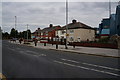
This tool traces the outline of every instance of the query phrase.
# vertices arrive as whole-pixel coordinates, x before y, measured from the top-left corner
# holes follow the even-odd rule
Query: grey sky
[[[30,28],[32,32],[35,31],[36,28],[40,27],[41,29],[45,27],[48,27],[51,22],[54,25],[61,25],[61,26],[65,25],[65,2],[3,2],[2,5],[2,28],[5,32],[6,31],[10,32],[10,29],[14,27],[14,20],[15,20],[14,16],[17,16],[17,30],[20,31],[26,30],[26,25],[29,24],[29,30]],[[102,18],[107,18],[109,13],[108,10],[109,10],[107,2],[70,2],[69,5],[69,23],[70,23],[72,19],[76,19],[77,21],[82,22],[92,27],[98,27],[99,24]],[[112,13],[115,13],[117,3],[112,3]]]

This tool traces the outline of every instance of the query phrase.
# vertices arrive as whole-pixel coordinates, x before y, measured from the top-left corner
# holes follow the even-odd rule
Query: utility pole
[[[109,18],[111,14],[111,0],[109,0]]]
[[[15,39],[16,37],[16,29],[17,23],[16,25],[17,20],[17,16],[15,16]]]
[[[27,43],[28,41],[28,23],[27,25]]]
[[[68,0],[66,0],[66,43],[65,41],[66,45],[65,43],[65,49],[68,49],[67,44],[68,40],[67,42],[68,34],[68,25],[67,27],[68,21]]]

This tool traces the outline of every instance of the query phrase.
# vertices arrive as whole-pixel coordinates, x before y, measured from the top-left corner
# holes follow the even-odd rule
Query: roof
[[[111,14],[111,17],[114,21],[115,19],[115,14]]]
[[[37,30],[34,32],[32,33],[41,32],[41,29],[40,29],[38,30]]]
[[[89,29],[95,29],[85,24],[80,22],[75,22],[77,23],[72,23],[68,24],[64,26],[60,29],[58,30],[62,30],[66,29],[66,27],[67,25],[68,29],[76,29],[80,28]]]
[[[48,31],[48,32],[52,31],[56,29],[56,27],[61,27],[59,26],[55,26],[51,27],[48,27],[41,30],[41,32],[44,32]]]

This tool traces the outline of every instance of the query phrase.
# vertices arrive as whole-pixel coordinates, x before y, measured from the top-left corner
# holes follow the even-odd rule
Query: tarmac
[[[67,45],[68,49],[65,49],[65,45],[58,45],[58,49],[56,49],[56,45],[54,44],[55,45],[50,44],[46,44],[46,46],[44,46],[44,43],[42,43],[38,42],[36,47],[34,43],[35,42],[28,42],[31,44],[23,44],[23,42],[20,44],[19,41],[15,41],[17,42],[10,42],[12,43],[23,45],[25,45],[37,48],[48,49],[52,50],[65,51],[74,53],[83,54],[93,55],[98,56],[107,57],[120,58],[120,49],[116,49],[102,48],[90,47],[86,47],[76,46],[75,48],[72,46],[68,46]]]

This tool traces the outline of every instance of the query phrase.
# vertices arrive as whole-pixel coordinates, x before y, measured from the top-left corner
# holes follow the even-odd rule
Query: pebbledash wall
[[[68,40],[70,42],[74,42],[87,41],[87,40],[90,41],[94,41],[95,39],[95,30],[91,29],[87,29],[79,28],[77,29],[70,29],[68,32],[69,35]]]

